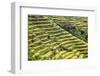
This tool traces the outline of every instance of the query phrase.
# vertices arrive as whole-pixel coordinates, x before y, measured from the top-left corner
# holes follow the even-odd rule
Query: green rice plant
[[[88,36],[87,31],[87,21],[86,17],[76,17],[70,16],[72,17],[68,16],[50,16],[34,15],[29,15],[28,18],[28,59],[29,61],[34,60],[50,60],[67,59],[79,59],[86,58],[88,57],[88,53],[87,36]]]

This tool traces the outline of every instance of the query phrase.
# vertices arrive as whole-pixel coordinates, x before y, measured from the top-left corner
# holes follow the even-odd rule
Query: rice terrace
[[[61,16],[45,15],[30,15],[32,14],[28,15],[28,61],[43,60],[51,60],[68,59],[83,59],[88,58],[88,17],[74,16]]]

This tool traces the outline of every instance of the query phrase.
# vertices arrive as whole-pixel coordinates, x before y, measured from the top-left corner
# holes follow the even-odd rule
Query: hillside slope
[[[54,19],[53,17],[38,15],[29,15],[28,18],[28,60],[49,60],[66,59],[72,59],[87,58],[88,56],[88,47],[87,42],[86,42],[83,40],[74,35],[68,31],[59,26],[53,19]]]

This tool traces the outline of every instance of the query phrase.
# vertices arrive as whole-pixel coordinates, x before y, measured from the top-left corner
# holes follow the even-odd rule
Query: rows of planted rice
[[[55,18],[51,16],[33,15],[28,15],[28,60],[49,60],[66,59],[72,59],[87,58],[88,56],[88,49],[87,42],[84,41],[73,35],[73,34],[66,30],[60,27],[54,19]],[[58,18],[59,19],[62,17]]]

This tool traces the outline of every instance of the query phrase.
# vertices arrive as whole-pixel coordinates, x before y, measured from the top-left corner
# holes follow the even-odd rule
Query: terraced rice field
[[[87,38],[88,40],[87,36],[88,36],[87,32],[88,28],[88,22],[87,17],[81,17],[65,16],[52,16],[36,15],[28,15],[28,59],[29,61],[36,60],[50,60],[67,59],[83,59],[88,57],[88,43]]]

